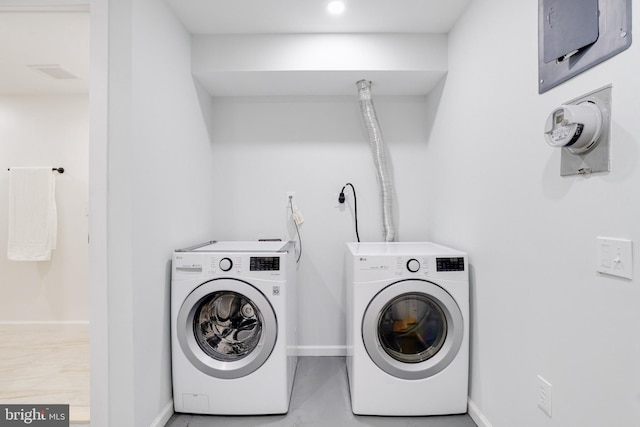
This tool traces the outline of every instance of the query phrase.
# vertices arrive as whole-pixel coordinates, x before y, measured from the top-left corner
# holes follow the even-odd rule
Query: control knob
[[[221,270],[226,272],[232,269],[233,264],[230,258],[222,258],[219,263],[219,266]]]
[[[409,261],[408,259],[406,266],[409,271],[413,273],[418,272],[420,268],[420,263],[418,260],[414,259],[410,259]]]

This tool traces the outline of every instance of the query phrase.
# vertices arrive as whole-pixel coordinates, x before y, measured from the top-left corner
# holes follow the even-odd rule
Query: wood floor
[[[71,424],[88,423],[90,419],[89,378],[90,367],[89,338],[89,324],[34,324],[0,324],[0,402],[4,404],[70,404],[70,420]]]

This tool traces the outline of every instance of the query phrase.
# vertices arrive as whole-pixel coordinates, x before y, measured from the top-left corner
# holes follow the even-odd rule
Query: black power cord
[[[340,192],[338,201],[342,204],[345,203],[346,197],[345,199],[344,191],[347,186],[350,186],[352,190],[354,198],[354,209],[355,225],[355,229],[357,240],[359,243],[360,241],[358,229],[358,225],[357,204],[357,199],[356,192],[354,186],[350,183],[346,183],[342,188],[341,192]]]

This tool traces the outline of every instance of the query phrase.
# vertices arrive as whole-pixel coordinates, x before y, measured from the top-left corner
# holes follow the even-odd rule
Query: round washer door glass
[[[230,362],[242,359],[255,350],[260,341],[263,325],[262,314],[253,302],[243,295],[236,292],[226,291],[219,291],[201,299],[195,313],[193,327],[197,343],[204,352],[215,359],[225,362]]]
[[[370,302],[364,314],[362,324],[362,335],[365,348],[373,362],[381,369],[393,376],[405,379],[420,379],[432,376],[446,368],[456,356],[462,344],[464,329],[463,317],[458,305],[450,294],[432,282],[421,280],[403,280],[390,285],[379,292]]]
[[[178,339],[183,352],[193,365],[202,372],[216,378],[232,379],[248,375],[258,369],[269,357],[275,345],[277,337],[277,320],[273,308],[263,293],[249,283],[235,279],[215,279],[202,284],[187,296],[179,311],[176,328]]]

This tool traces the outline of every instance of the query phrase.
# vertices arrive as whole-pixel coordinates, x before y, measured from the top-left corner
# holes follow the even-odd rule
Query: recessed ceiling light
[[[339,15],[343,13],[345,9],[345,4],[341,1],[333,1],[328,4],[327,9],[331,14],[335,15]]]

